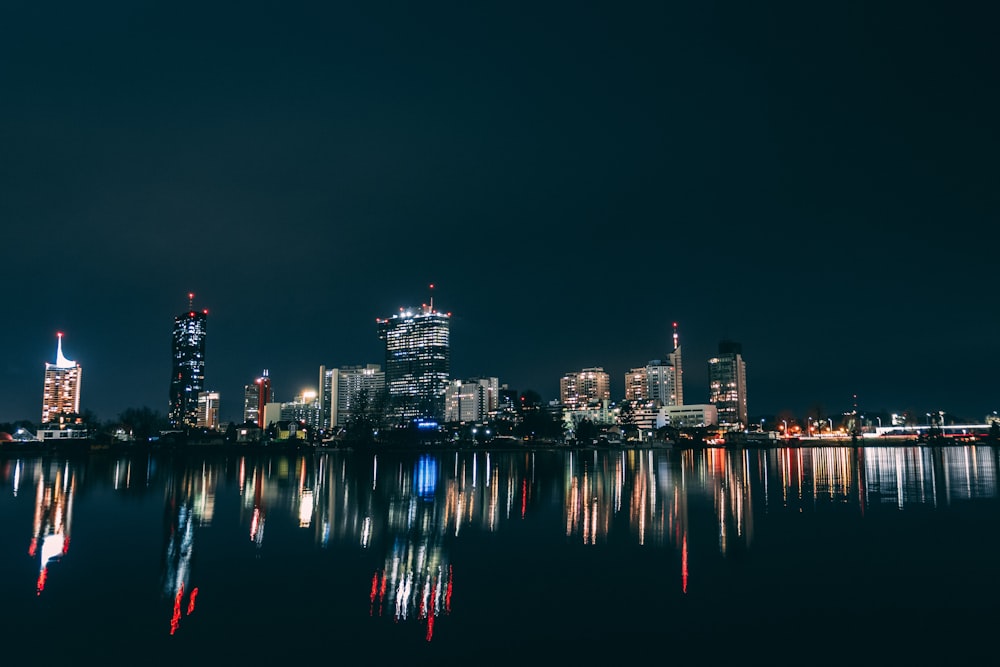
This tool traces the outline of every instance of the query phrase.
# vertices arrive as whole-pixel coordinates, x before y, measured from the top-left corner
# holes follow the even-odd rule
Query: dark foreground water
[[[979,446],[876,448],[835,447],[757,450],[567,450],[383,453],[92,455],[74,459],[6,454],[0,462],[0,665],[264,664],[269,665],[506,665],[835,664],[839,665],[996,664],[1000,661],[1000,508],[997,449]]]

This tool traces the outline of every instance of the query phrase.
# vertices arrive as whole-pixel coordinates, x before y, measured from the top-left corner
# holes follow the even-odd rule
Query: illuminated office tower
[[[746,428],[748,424],[746,378],[746,366],[742,356],[742,347],[740,343],[725,340],[719,343],[718,356],[709,359],[709,379],[710,403],[716,406],[718,414],[718,426],[725,430],[741,430]]]
[[[585,407],[589,404],[598,403],[610,399],[610,383],[609,374],[600,367],[594,367],[575,372],[568,373],[560,379],[560,402],[568,408]]]
[[[328,368],[320,365],[319,377],[320,389],[319,399],[324,428],[331,428],[345,425],[353,410],[356,410],[363,394],[370,407],[378,400],[378,396],[385,390],[385,373],[379,364],[349,365],[338,368]]]
[[[205,374],[204,370],[205,358],[206,326],[208,311],[196,312],[193,307],[193,294],[189,294],[189,310],[174,317],[172,344],[173,361],[170,386],[168,418],[172,427],[193,427],[197,425],[198,411],[198,393],[204,390]]]
[[[267,369],[264,369],[263,374],[252,383],[244,386],[244,404],[243,421],[255,423],[261,428],[265,428],[264,417],[264,406],[273,401],[271,381]]]
[[[82,370],[81,366],[76,362],[65,358],[62,349],[62,341],[63,333],[59,332],[57,336],[57,351],[55,363],[45,363],[42,414],[41,422],[45,424],[55,421],[60,414],[78,414],[80,409],[80,394]]]
[[[450,313],[442,313],[434,310],[432,297],[429,305],[423,304],[419,310],[401,309],[399,314],[383,319],[377,319],[378,335],[385,344],[385,378],[389,401],[389,413],[397,424],[418,420],[443,421],[445,414],[445,393],[449,381],[450,361]]]
[[[217,429],[219,426],[219,420],[218,416],[219,408],[219,400],[220,396],[218,392],[208,391],[203,391],[198,393],[198,414],[196,426],[200,428]]]

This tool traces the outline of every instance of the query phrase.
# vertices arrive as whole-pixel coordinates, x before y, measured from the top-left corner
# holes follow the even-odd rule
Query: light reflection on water
[[[122,642],[122,623],[131,628],[127,639],[140,647],[159,646],[165,661],[178,644],[192,651],[231,644],[233,636],[256,638],[235,652],[261,655],[258,633],[277,631],[332,635],[341,646],[393,643],[402,647],[433,646],[437,662],[506,638],[503,651],[496,647],[479,661],[549,647],[567,632],[584,632],[588,641],[572,643],[575,658],[585,664],[635,630],[706,640],[716,635],[745,637],[782,627],[795,629],[785,646],[802,643],[803,621],[794,607],[825,605],[819,617],[856,612],[856,622],[903,618],[912,630],[929,621],[900,614],[908,600],[946,610],[950,619],[974,627],[983,609],[997,609],[992,550],[998,527],[997,449],[982,446],[912,447],[667,450],[663,449],[329,453],[95,455],[70,459],[8,455],[0,460],[0,622],[16,636],[40,641],[67,609],[121,622],[75,621],[61,631],[72,658],[101,635]],[[930,594],[919,580],[899,581],[898,576],[946,571],[952,583],[978,584],[976,592],[955,585]],[[326,655],[319,643],[296,642],[298,656]],[[882,646],[888,656],[911,650],[926,657],[929,647]],[[661,650],[645,644],[632,647],[637,656],[657,656]],[[147,585],[154,569],[159,573],[158,595]],[[813,588],[823,589],[822,603],[809,597]],[[780,652],[766,654],[769,662],[784,662]],[[746,647],[741,658],[764,659]],[[888,597],[872,597],[875,583]]]

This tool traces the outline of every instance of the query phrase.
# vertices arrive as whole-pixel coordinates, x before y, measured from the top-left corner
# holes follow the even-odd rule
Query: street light
[[[788,424],[787,420],[782,420],[782,421],[784,425],[784,436],[787,440],[788,436]]]
[[[833,429],[832,418],[827,418],[827,420],[829,423],[830,430],[831,434],[833,433]]]

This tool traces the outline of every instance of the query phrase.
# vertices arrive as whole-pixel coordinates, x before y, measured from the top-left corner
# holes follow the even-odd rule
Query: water
[[[994,640],[1000,617],[998,451],[984,446],[775,449],[466,451],[415,453],[103,453],[71,458],[7,454],[0,458],[0,625],[5,664],[305,664],[561,664],[594,665],[695,663],[700,664],[998,664]]]

